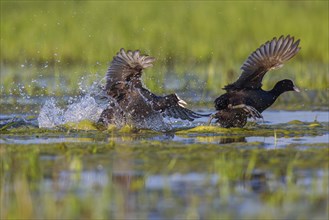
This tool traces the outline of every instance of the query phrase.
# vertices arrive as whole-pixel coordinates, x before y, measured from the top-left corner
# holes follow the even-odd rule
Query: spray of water
[[[51,128],[71,122],[75,123],[79,122],[83,120],[88,120],[93,122],[97,122],[103,110],[107,108],[109,104],[109,100],[101,86],[101,82],[94,82],[88,89],[83,83],[79,83],[79,87],[80,91],[85,92],[83,95],[69,99],[69,104],[64,107],[60,107],[58,103],[59,101],[52,97],[48,100],[44,104],[41,109],[38,118],[38,123],[40,128]]]
[[[149,129],[164,132],[183,127],[192,127],[197,125],[190,122],[175,121],[174,122],[160,113],[155,111],[150,113],[147,117],[137,118],[129,114],[134,113],[123,112],[117,102],[106,94],[104,90],[104,85],[105,78],[104,78],[98,82],[94,82],[91,86],[86,86],[87,82],[84,76],[78,84],[80,92],[84,95],[69,98],[67,105],[62,108],[59,104],[60,100],[53,98],[48,99],[42,107],[38,117],[38,123],[40,128],[52,128],[69,123],[77,123],[84,120],[88,120],[92,122],[98,122],[102,114],[105,109],[111,109],[112,114],[110,123],[115,125],[119,128],[125,125],[131,125],[139,129]]]

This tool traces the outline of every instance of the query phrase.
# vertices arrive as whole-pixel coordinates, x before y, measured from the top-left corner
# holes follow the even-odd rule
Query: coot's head
[[[300,90],[295,85],[292,80],[286,79],[279,81],[275,86],[273,90],[280,94],[287,91],[293,91],[300,92]]]

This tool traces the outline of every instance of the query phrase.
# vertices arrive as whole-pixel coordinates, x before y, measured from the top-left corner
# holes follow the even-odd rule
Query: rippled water
[[[276,147],[284,147],[285,145],[294,143],[303,145],[309,143],[323,143],[328,142],[329,136],[329,132],[316,135],[306,135],[294,137],[268,137],[260,136],[255,133],[255,135],[241,136],[235,139],[229,140],[230,138],[226,136],[217,135],[217,136],[212,135],[211,138],[201,138],[197,136],[184,137],[177,135],[174,132],[169,134],[154,134],[149,137],[140,136],[140,139],[165,141],[168,140],[189,144],[198,143],[217,143],[240,142],[261,142],[265,146],[269,148]],[[56,102],[52,101],[50,103],[43,106],[48,108],[47,109],[50,118],[43,119],[44,116],[39,116],[30,120],[21,120],[23,125],[24,123],[28,125],[40,126],[40,118],[43,120],[42,125],[46,125],[52,127],[70,122],[77,122],[81,120],[87,119],[91,121],[97,121],[102,109],[94,107],[97,105],[87,108],[83,108],[80,106],[77,108],[70,108],[65,112],[61,109],[55,106],[48,106]],[[312,122],[316,120],[318,122],[328,122],[328,112],[316,111],[273,111],[270,110],[263,113],[265,121],[256,122],[260,125],[273,125],[284,124],[294,120],[298,120],[302,122]],[[52,137],[44,136],[46,137],[24,136],[19,135],[2,136],[0,139],[0,143],[15,144],[33,144],[52,143],[75,142],[85,143],[92,142],[96,142],[103,143],[109,140],[95,137],[83,137],[87,134],[82,133],[78,136],[62,135],[58,136],[54,135]],[[174,129],[177,130],[185,129],[207,124],[207,118],[201,118],[196,120],[193,122],[185,122],[174,120],[169,120],[172,124]],[[23,118],[28,116],[24,115],[13,115],[0,115],[0,122],[9,121],[16,117]],[[82,106],[87,103],[91,103],[88,97],[80,102]],[[116,141],[125,141],[120,137],[113,137],[112,139]],[[209,109],[202,109],[203,112],[212,113]],[[50,119],[54,120],[51,122],[48,120]]]
[[[74,219],[78,218],[99,219],[269,219],[277,218],[292,219],[324,219],[328,217],[328,149],[328,111],[288,111],[268,110],[263,113],[264,121],[249,124],[245,129],[226,129],[204,132],[197,130],[190,132],[186,128],[202,128],[207,122],[207,118],[202,118],[190,123],[169,119],[174,131],[165,133],[148,131],[121,131],[80,130],[57,127],[69,122],[78,123],[83,119],[94,123],[105,106],[101,103],[97,103],[93,97],[87,94],[61,103],[59,99],[44,99],[37,105],[23,110],[5,111],[0,114],[0,126],[10,126],[0,132],[2,181],[1,190],[2,216],[14,219],[26,217],[31,218]],[[212,109],[196,108],[192,110],[211,114]],[[29,104],[20,103],[20,109]],[[1,107],[11,108],[9,104]]]

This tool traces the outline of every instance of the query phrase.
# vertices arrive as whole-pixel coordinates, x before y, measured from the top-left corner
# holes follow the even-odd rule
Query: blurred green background
[[[16,93],[11,88],[19,83],[24,84],[24,92],[34,96],[40,93],[50,94],[77,93],[81,77],[92,76],[97,73],[100,77],[104,76],[110,61],[120,48],[131,49],[139,49],[143,52],[156,57],[157,61],[152,69],[147,70],[143,77],[148,88],[156,92],[162,92],[170,90],[190,90],[214,93],[218,95],[223,92],[220,88],[236,79],[240,73],[240,67],[249,54],[265,42],[276,36],[289,34],[301,39],[302,50],[280,70],[269,73],[265,78],[265,89],[269,89],[280,79],[291,78],[303,89],[328,91],[329,78],[328,73],[328,1],[221,1],[217,2],[189,1],[151,1],[1,1],[1,89],[3,94]],[[93,77],[89,77],[92,82]]]

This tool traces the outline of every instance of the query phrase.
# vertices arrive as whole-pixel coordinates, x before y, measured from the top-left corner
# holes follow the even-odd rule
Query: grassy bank
[[[239,73],[239,67],[249,54],[264,42],[282,34],[291,34],[301,39],[302,51],[278,74],[272,73],[264,83],[270,88],[278,78],[289,77],[295,79],[299,85],[308,89],[325,89],[329,83],[328,74],[328,2],[323,1],[307,2],[265,2],[261,1],[209,2],[149,2],[65,1],[1,1],[1,82],[4,91],[9,94],[10,82],[30,84],[31,79],[41,75],[47,79],[62,78],[70,82],[78,82],[80,77],[88,73],[104,73],[113,55],[122,47],[130,49],[139,49],[158,58],[155,69],[147,72],[146,80],[149,88],[163,91],[167,88],[157,86],[159,82],[163,84],[168,77],[183,81],[191,81],[190,77],[195,78],[200,87],[208,91],[215,91],[236,78]],[[78,86],[72,83],[71,91]]]

